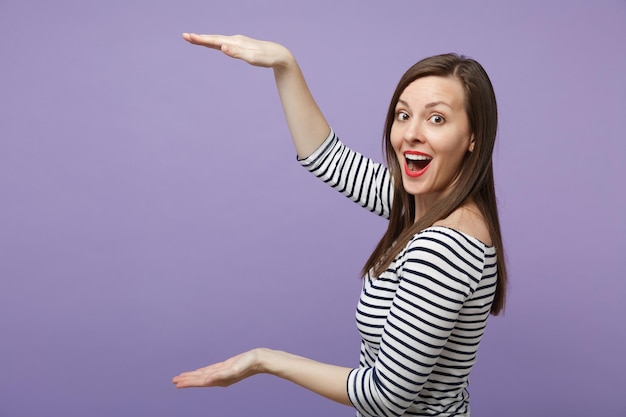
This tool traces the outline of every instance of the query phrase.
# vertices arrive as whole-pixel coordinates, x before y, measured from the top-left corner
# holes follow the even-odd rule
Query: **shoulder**
[[[477,206],[471,202],[458,208],[446,218],[437,222],[432,226],[440,226],[452,229],[477,240],[487,246],[492,246],[492,242],[488,227],[486,222]]]
[[[432,226],[415,234],[401,254],[398,273],[401,280],[407,285],[424,286],[440,294],[445,294],[448,298],[467,297],[474,290],[480,281],[486,262],[485,246],[475,239],[460,232],[443,226]]]
[[[458,230],[445,226],[436,225],[425,229],[414,235],[404,250],[404,258],[407,259],[413,258],[428,259],[439,264],[448,264],[457,266],[468,263],[479,269],[481,268],[486,255],[491,249],[476,238]]]

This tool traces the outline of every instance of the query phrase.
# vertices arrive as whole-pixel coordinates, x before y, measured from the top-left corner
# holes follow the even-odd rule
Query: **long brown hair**
[[[388,228],[362,269],[364,275],[369,271],[373,272],[373,276],[379,276],[415,235],[422,230],[447,217],[454,211],[467,202],[472,201],[476,204],[485,220],[494,246],[497,252],[497,264],[498,282],[494,299],[491,309],[492,314],[497,315],[504,309],[507,279],[504,251],[500,228],[493,175],[492,156],[497,130],[497,104],[492,84],[483,67],[476,60],[455,54],[444,54],[423,59],[411,67],[401,78],[392,97],[386,118],[383,142],[384,151],[394,186],[394,194]],[[442,198],[421,217],[415,221],[415,201],[412,195],[406,192],[403,187],[400,165],[390,141],[391,129],[395,119],[396,106],[400,96],[407,86],[417,79],[427,76],[438,76],[458,79],[464,87],[465,107],[474,141],[474,148],[472,152],[467,152],[455,178],[450,192]]]

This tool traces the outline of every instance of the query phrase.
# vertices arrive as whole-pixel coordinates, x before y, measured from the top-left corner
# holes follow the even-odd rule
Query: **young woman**
[[[476,61],[452,54],[434,56],[418,62],[405,73],[393,94],[386,120],[384,139],[387,167],[376,163],[349,149],[341,143],[317,106],[291,52],[279,44],[239,36],[185,34],[183,38],[190,43],[220,50],[228,56],[243,60],[253,65],[272,68],[291,135],[300,161],[309,170],[365,208],[389,219],[389,228],[363,268],[363,289],[357,308],[357,325],[362,338],[359,367],[355,369],[321,363],[284,352],[262,348],[251,350],[222,362],[176,376],[172,381],[178,387],[227,386],[258,373],[272,374],[295,383],[335,401],[355,407],[359,416],[469,416],[467,382],[489,314],[498,314],[505,304],[506,272],[496,204],[491,158],[497,129],[497,110],[492,85],[485,71]]]

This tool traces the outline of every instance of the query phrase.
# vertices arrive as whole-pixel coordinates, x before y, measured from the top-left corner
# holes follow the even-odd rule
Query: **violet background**
[[[511,283],[507,313],[490,321],[470,385],[473,416],[626,416],[624,401],[626,263],[623,124],[626,119],[626,1],[330,1],[185,1],[0,0],[0,417],[199,416],[352,416],[354,412],[277,378],[260,375],[227,389],[175,390],[171,377],[257,346],[267,346],[346,366],[357,366],[359,340],[353,320],[360,284],[358,271],[384,230],[385,222],[332,191],[297,165],[270,72],[183,42],[180,32],[238,33],[283,42],[297,55],[315,97],[340,137],[352,147],[381,161],[380,139],[386,107],[399,76],[419,58],[452,50],[477,58],[489,72],[498,95],[501,120],[495,166]]]

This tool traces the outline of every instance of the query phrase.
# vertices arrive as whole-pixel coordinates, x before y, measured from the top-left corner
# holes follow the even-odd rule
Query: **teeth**
[[[423,161],[430,160],[433,158],[423,155],[409,154],[405,154],[405,158],[408,160],[415,161]]]

